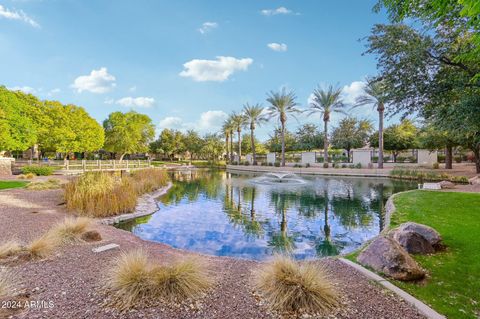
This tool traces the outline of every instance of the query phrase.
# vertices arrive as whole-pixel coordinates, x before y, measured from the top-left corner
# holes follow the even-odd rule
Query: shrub
[[[309,168],[311,166],[310,163],[308,163],[304,166],[307,168]]]
[[[62,243],[68,243],[74,241],[79,241],[81,234],[85,232],[91,223],[90,219],[85,217],[81,217],[77,218],[67,217],[63,221],[56,224],[49,230],[47,234]]]
[[[54,170],[54,168],[49,166],[41,166],[35,165],[31,165],[29,166],[23,166],[21,170],[23,174],[29,174],[29,173],[33,174],[37,176],[48,176],[53,174]]]
[[[21,245],[18,241],[14,240],[9,240],[0,246],[0,259],[3,258],[11,256],[21,251],[22,250],[22,246]]]
[[[269,162],[268,165],[269,166],[273,166],[273,163]]]
[[[446,159],[445,155],[438,155],[437,159],[438,157],[438,162],[441,163],[445,163],[445,157]]]
[[[464,176],[453,176],[451,179],[452,182],[463,183],[468,184],[469,182],[469,181],[468,177]]]
[[[454,160],[456,163],[461,163],[462,161],[462,157],[460,156],[456,156],[455,155]]]
[[[275,167],[280,167],[280,162],[276,161],[274,164]]]
[[[439,169],[439,163],[437,162],[435,163],[433,163],[432,168],[435,169]]]
[[[344,163],[340,166],[343,168],[347,168],[347,164]]]
[[[350,164],[349,163],[348,168],[353,169],[355,168],[355,165],[354,164]]]
[[[133,307],[138,301],[147,302],[161,298],[168,301],[182,301],[182,299],[195,297],[204,292],[210,287],[212,283],[207,273],[203,264],[196,259],[190,259],[178,262],[171,265],[155,265],[149,260],[147,254],[141,249],[123,253],[114,260],[113,267],[107,277],[106,286],[107,292],[111,295],[112,299],[111,303],[121,309],[125,310]]]
[[[250,162],[249,161],[245,161],[243,164],[246,166],[249,166],[250,164]]]
[[[13,291],[13,280],[15,276],[11,271],[6,268],[2,267],[0,269],[0,297],[5,297],[11,295]]]
[[[327,162],[323,163],[323,168],[329,168],[329,164],[330,163]]]
[[[51,178],[46,181],[37,181],[29,183],[26,187],[27,189],[32,190],[42,190],[57,189],[61,187],[60,182],[58,179],[53,179]]]
[[[180,300],[197,296],[208,290],[212,283],[206,270],[206,267],[197,259],[187,259],[168,266],[162,266],[154,268],[153,272],[154,290],[155,295],[168,300]]]
[[[300,164],[295,164],[294,167],[297,168],[301,168],[304,167]]]
[[[356,165],[355,163],[355,168],[360,169],[362,168],[362,164],[361,163],[357,163]]]
[[[45,258],[49,255],[58,247],[60,243],[57,237],[51,236],[48,233],[34,240],[28,245],[25,248],[30,257],[36,259],[41,259]]]
[[[332,284],[323,270],[315,263],[307,262],[300,264],[289,257],[285,257],[277,256],[273,261],[263,266],[257,273],[255,277],[255,285],[261,295],[268,303],[271,308],[278,311],[288,312],[292,311],[296,312],[319,313],[326,314],[339,305],[339,298]]]

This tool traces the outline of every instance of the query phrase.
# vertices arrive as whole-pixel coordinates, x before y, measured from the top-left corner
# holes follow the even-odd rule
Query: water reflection
[[[214,255],[240,257],[261,260],[277,252],[287,252],[300,259],[336,255],[351,251],[380,232],[384,224],[382,213],[386,199],[395,192],[415,188],[415,184],[384,179],[305,177],[306,183],[291,186],[250,183],[254,175],[237,174],[221,171],[185,171],[172,173],[174,185],[166,195],[158,199],[160,208],[158,212],[149,217],[119,225],[145,239],[166,243],[178,248],[187,249]]]

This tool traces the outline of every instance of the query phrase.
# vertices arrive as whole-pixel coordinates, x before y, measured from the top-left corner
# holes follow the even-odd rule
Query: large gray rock
[[[455,184],[449,181],[442,181],[438,184],[440,184],[441,189],[454,189],[456,187]]]
[[[442,249],[443,247],[442,242],[441,244],[442,239],[441,235],[434,229],[430,227],[425,225],[412,222],[408,222],[403,224],[402,224],[397,228],[393,230],[393,238],[396,239],[402,237],[402,233],[406,233],[408,232],[415,233],[422,237],[436,250]]]
[[[415,232],[409,231],[405,231],[393,230],[389,235],[400,244],[408,253],[417,254],[427,254],[435,252],[435,250],[428,240],[419,234]]]
[[[381,272],[390,277],[398,280],[407,281],[422,279],[425,275],[425,273],[405,250],[394,240],[392,238],[380,235],[371,242],[367,248],[363,250],[357,258],[358,262],[375,270]]]

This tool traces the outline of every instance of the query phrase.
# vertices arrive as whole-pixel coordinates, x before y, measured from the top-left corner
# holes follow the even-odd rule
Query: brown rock
[[[413,259],[396,241],[391,238],[380,235],[370,243],[368,247],[361,252],[357,259],[357,261],[366,266],[368,266],[379,272],[381,272],[390,277],[398,280],[407,281],[422,279],[425,275],[425,273],[417,264]]]
[[[456,187],[455,184],[449,181],[442,181],[438,184],[440,184],[441,189],[454,189]]]
[[[415,232],[409,231],[400,231],[397,229],[391,233],[391,237],[399,243],[408,253],[419,254],[427,254],[435,252],[434,248],[429,241],[419,234]]]
[[[87,242],[101,241],[102,239],[102,238],[99,232],[95,230],[89,230],[91,231],[86,231],[86,232],[82,234],[81,239]]]

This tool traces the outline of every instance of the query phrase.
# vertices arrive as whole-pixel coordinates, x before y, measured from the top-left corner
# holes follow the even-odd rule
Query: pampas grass
[[[22,247],[20,243],[16,240],[10,240],[0,245],[0,259],[8,257],[13,255],[21,251]]]
[[[167,301],[176,301],[180,302],[188,298],[193,298],[208,290],[212,283],[207,273],[203,264],[196,259],[189,259],[177,262],[170,265],[156,265],[151,262],[146,253],[140,249],[128,252],[124,252],[114,260],[113,267],[107,277],[105,285],[108,292],[112,299],[110,303],[118,308],[122,310],[131,309],[140,299],[142,303],[154,301],[160,298]]]
[[[166,185],[168,181],[165,171],[157,169],[146,169],[134,172],[129,176],[119,177],[109,173],[101,172],[84,174],[66,185],[65,192],[65,200],[68,210],[77,212],[85,216],[96,217],[107,217],[125,213],[129,213],[134,211],[139,195],[152,191]]]
[[[276,256],[273,261],[266,264],[256,273],[255,280],[255,286],[260,293],[266,300],[272,309],[279,311],[288,312],[320,313],[325,314],[337,307],[339,304],[339,298],[332,284],[323,270],[319,266],[314,263],[305,262],[301,264],[289,257],[281,256]]]

